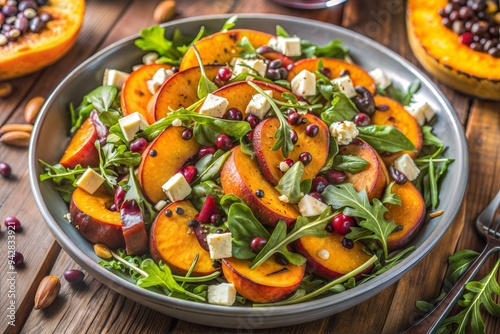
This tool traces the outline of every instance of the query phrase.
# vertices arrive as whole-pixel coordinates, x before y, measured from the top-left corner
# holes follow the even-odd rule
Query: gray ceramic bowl
[[[34,130],[30,147],[30,181],[37,204],[51,231],[66,252],[81,266],[105,285],[123,295],[153,309],[184,320],[212,326],[238,328],[266,328],[297,324],[322,318],[347,309],[368,299],[394,283],[427,254],[442,236],[453,221],[464,195],[468,173],[468,155],[462,127],[449,102],[429,79],[408,62],[390,50],[362,36],[345,29],[323,23],[292,17],[259,14],[239,15],[237,27],[257,29],[273,33],[277,24],[284,27],[287,31],[320,44],[326,43],[332,39],[341,39],[350,47],[353,58],[367,70],[380,66],[396,84],[405,87],[417,77],[423,85],[416,99],[428,101],[438,113],[435,132],[449,146],[448,155],[456,159],[442,185],[440,209],[445,210],[443,215],[428,222],[413,243],[417,248],[412,254],[396,267],[368,282],[345,292],[296,305],[269,308],[227,307],[196,303],[164,296],[138,287],[121,277],[115,275],[98,265],[99,260],[94,253],[92,247],[63,217],[69,209],[49,182],[41,183],[38,176],[44,171],[38,163],[39,159],[55,164],[61,156],[69,140],[67,136],[69,127],[68,105],[72,102],[78,104],[85,93],[100,85],[104,69],[111,67],[126,71],[139,62],[143,53],[133,46],[134,36],[111,45],[84,62],[65,78],[49,98],[42,111]],[[209,16],[174,21],[166,25],[168,37],[175,28],[180,28],[183,33],[194,35],[202,24],[214,31],[219,30],[227,16]]]

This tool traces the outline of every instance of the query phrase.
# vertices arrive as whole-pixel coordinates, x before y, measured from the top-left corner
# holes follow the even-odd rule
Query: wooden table
[[[64,282],[57,302],[43,311],[32,311],[35,291],[41,279],[49,274],[61,277],[65,270],[79,267],[60,247],[49,232],[34,202],[28,180],[27,149],[19,149],[0,144],[0,161],[8,162],[13,168],[13,177],[9,179],[0,178],[0,219],[13,215],[20,218],[24,230],[16,235],[16,249],[24,254],[26,266],[18,271],[16,278],[16,312],[15,327],[9,326],[7,320],[7,261],[0,261],[1,293],[0,332],[47,333],[100,332],[123,333],[154,333],[161,332],[184,333],[236,333],[236,330],[212,328],[177,320],[140,305],[121,296],[87,275],[85,288],[76,291]],[[413,303],[418,300],[431,300],[438,295],[446,268],[446,258],[456,250],[466,248],[478,250],[483,246],[473,228],[472,221],[500,188],[500,103],[483,101],[463,95],[439,84],[442,90],[452,103],[466,131],[470,152],[470,173],[466,198],[455,222],[431,253],[397,283],[360,305],[331,317],[296,326],[255,332],[291,333],[316,333],[325,332],[348,333],[398,333],[409,327],[420,316]],[[16,91],[8,98],[0,101],[0,124],[23,122],[23,108],[33,96],[47,96],[70,70],[100,49],[119,39],[138,32],[142,28],[153,24],[152,13],[158,1],[133,0],[111,1],[88,0],[85,21],[77,43],[69,53],[57,63],[42,71],[11,81]],[[412,62],[417,63],[408,45],[405,30],[405,4],[402,0],[372,1],[351,0],[346,9],[342,25],[382,43]],[[185,17],[206,14],[259,12],[288,14],[322,20],[333,20],[330,11],[303,11],[284,8],[264,0],[241,1],[237,0],[191,1],[178,1],[177,17]],[[485,316],[489,333],[500,333],[500,320]],[[1,253],[5,256],[7,249],[7,238],[4,225],[0,237]]]

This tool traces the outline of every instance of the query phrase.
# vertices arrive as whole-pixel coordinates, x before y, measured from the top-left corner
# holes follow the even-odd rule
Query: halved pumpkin
[[[49,13],[54,18],[46,24],[48,25],[38,33],[27,33],[22,35],[17,41],[11,42],[4,46],[0,47],[0,80],[8,79],[21,76],[41,69],[51,64],[63,56],[73,45],[76,39],[83,20],[85,4],[84,0],[50,0],[48,5],[39,7],[38,11]]]

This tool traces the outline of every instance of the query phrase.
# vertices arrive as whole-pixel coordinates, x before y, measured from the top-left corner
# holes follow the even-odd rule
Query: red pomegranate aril
[[[229,81],[232,75],[232,70],[229,68],[225,66],[224,66],[220,68],[219,68],[217,76],[221,81]]]
[[[309,195],[319,201],[323,202],[323,200],[320,193],[315,191],[313,191],[309,193]]]
[[[183,140],[190,140],[193,136],[193,130],[191,128],[187,128],[189,129],[185,129],[182,133],[181,136]]]
[[[314,124],[310,124],[306,126],[305,131],[306,135],[310,137],[314,137],[318,134],[319,130],[319,129],[318,125]]]
[[[252,129],[256,129],[255,128],[260,122],[260,120],[256,115],[250,114],[245,119],[250,125]]]
[[[319,71],[321,73],[329,79],[333,78],[332,77],[332,73],[330,69],[325,67],[321,67]]]
[[[342,235],[345,235],[350,232],[350,228],[354,226],[355,226],[356,222],[354,218],[349,216],[347,216],[342,213],[341,213],[337,215],[332,219],[332,225],[335,232]]]
[[[312,181],[312,191],[320,193],[322,193],[324,189],[329,185],[328,181],[325,177],[321,176],[316,176]]]
[[[82,283],[82,282],[84,278],[84,274],[82,271],[75,269],[69,269],[71,270],[66,270],[64,273],[64,277],[68,283],[74,285]]]
[[[346,69],[345,69],[340,72],[340,76],[348,76],[350,75],[350,71]]]
[[[4,162],[0,162],[0,175],[1,175],[6,178],[8,178],[11,174],[11,169],[10,165]]]
[[[216,144],[217,148],[227,151],[231,149],[233,147],[233,143],[231,139],[228,135],[224,134],[220,134],[222,135],[217,136],[216,140]]]
[[[22,253],[15,251],[12,256],[9,260],[11,260],[12,261],[15,268],[18,268],[24,265],[24,257],[22,254]]]
[[[289,159],[285,159],[284,162],[290,167],[292,167],[294,163],[294,162],[293,160],[288,158]]]
[[[227,113],[229,121],[230,120],[236,120],[241,121],[243,118],[242,112],[239,109],[235,108],[230,108]]]
[[[301,117],[302,118],[300,114],[296,112],[293,112],[288,115],[288,119],[287,121],[290,125],[294,125],[299,123],[301,121]]]
[[[262,237],[256,237],[252,239],[250,243],[250,247],[253,252],[257,253],[264,247],[268,240]]]
[[[291,140],[293,144],[297,143],[298,139],[298,135],[296,131],[292,129],[290,131],[290,140]]]
[[[305,166],[309,164],[312,160],[312,157],[310,153],[308,152],[304,152],[299,155],[299,159]]]
[[[254,134],[254,133],[253,129],[252,131],[249,131],[244,137],[245,142],[248,143],[252,143],[253,138]]]
[[[473,35],[469,32],[465,32],[459,36],[459,40],[463,45],[470,46],[470,45],[473,41]]]
[[[220,214],[212,214],[210,217],[210,223],[214,226],[218,226],[222,225],[223,221],[223,220]]]
[[[130,143],[130,151],[136,153],[141,153],[145,150],[148,145],[148,143],[146,139],[144,138],[137,138]]]
[[[371,124],[371,117],[364,113],[358,113],[353,119],[354,123],[358,126],[366,126]]]
[[[325,230],[329,233],[333,233],[334,231],[332,224],[331,225],[330,223],[326,225]]]
[[[184,177],[188,183],[191,183],[193,181],[197,174],[197,171],[194,165],[189,165],[182,168],[181,168],[180,172]]]
[[[204,146],[199,149],[197,157],[200,159],[205,156],[209,154],[214,154],[216,150],[214,146]]]
[[[329,182],[330,183],[335,184],[339,184],[345,181],[347,177],[347,176],[343,171],[331,170],[330,170],[325,173],[325,176]]]
[[[13,216],[9,216],[5,218],[4,224],[6,227],[14,230],[17,231],[21,228],[21,224],[19,220],[15,217]]]

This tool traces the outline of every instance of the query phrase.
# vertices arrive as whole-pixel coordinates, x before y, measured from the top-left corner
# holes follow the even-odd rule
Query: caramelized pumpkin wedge
[[[97,129],[92,122],[92,118],[88,117],[81,125],[72,138],[63,155],[60,160],[60,164],[68,168],[75,168],[79,163],[82,167],[95,166],[99,165],[99,155],[95,145],[95,141],[98,140],[98,133]]]
[[[0,80],[4,80],[21,76],[41,69],[51,64],[60,58],[69,51],[75,42],[83,20],[84,14],[85,4],[84,0],[50,0],[46,6],[41,6],[37,11],[49,13],[53,18],[39,33],[27,33],[22,35],[17,41],[11,42],[4,46],[0,46]]]

